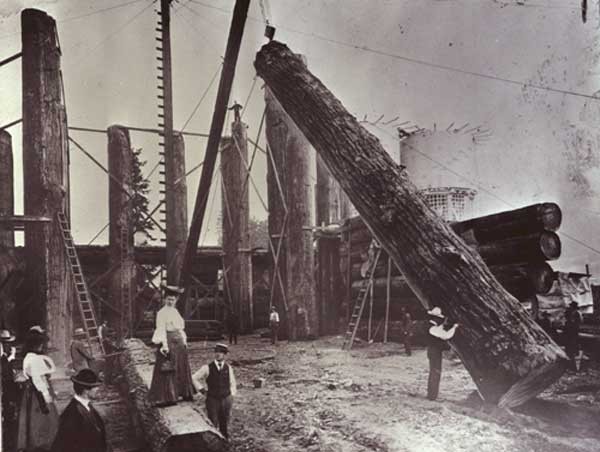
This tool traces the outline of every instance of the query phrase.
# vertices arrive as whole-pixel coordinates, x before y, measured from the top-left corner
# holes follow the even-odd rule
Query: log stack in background
[[[537,294],[544,294],[548,293],[555,278],[555,272],[547,262],[559,258],[561,251],[561,242],[556,232],[561,225],[562,215],[559,206],[554,203],[541,203],[514,210],[508,211],[451,224],[452,228],[465,242],[479,253],[493,274],[506,290],[522,302],[530,300]],[[368,250],[373,237],[360,217],[354,217],[346,221],[343,230],[340,251],[342,274],[348,275],[350,295],[352,302],[357,295],[362,283],[361,267],[367,258]],[[412,292],[398,268],[392,264],[390,283],[391,291],[391,300],[401,304],[420,308],[416,297]],[[385,304],[387,282],[387,256],[384,250],[374,273],[374,301],[376,314]],[[392,305],[393,315],[396,308]]]

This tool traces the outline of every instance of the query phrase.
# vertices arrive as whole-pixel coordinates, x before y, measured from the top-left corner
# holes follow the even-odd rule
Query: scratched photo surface
[[[600,451],[600,357],[597,352],[600,339],[600,132],[600,0],[250,0],[246,18],[232,19],[245,0],[2,0],[0,4],[0,336],[2,343],[2,450],[51,448],[52,440],[28,443],[23,434],[53,438],[57,427],[41,422],[26,430],[23,402],[28,382],[22,371],[29,328],[39,323],[44,330],[50,393],[46,404],[57,419],[71,401],[77,366],[72,342],[81,328],[81,361],[104,379],[90,397],[104,424],[105,447],[118,451],[217,450],[254,451]],[[236,379],[226,433],[212,422],[202,393],[168,406],[155,407],[150,390],[168,371],[156,339],[156,312],[163,307],[162,283],[187,288],[176,304],[184,318],[185,340],[173,344],[194,375],[215,359],[215,343],[229,343],[225,358]],[[42,11],[55,20],[54,57],[61,71],[50,74],[48,95],[32,106],[22,88],[36,81],[38,66],[21,51],[34,30],[21,27],[28,8]],[[501,398],[517,379],[539,376],[524,392]],[[63,106],[65,115],[35,132],[35,120],[52,116],[53,104]],[[63,146],[63,161],[41,158],[49,142]],[[286,45],[300,60],[269,43],[271,38]],[[53,163],[60,182],[44,176]],[[175,371],[176,387],[192,386]],[[110,149],[134,151],[109,159]],[[77,274],[88,283],[77,288]],[[57,206],[69,216],[59,220]],[[423,249],[420,239],[435,243]]]

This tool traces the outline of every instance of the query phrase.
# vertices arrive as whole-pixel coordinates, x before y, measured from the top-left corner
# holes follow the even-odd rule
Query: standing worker
[[[406,355],[411,357],[412,352],[411,348],[412,326],[412,320],[411,316],[408,312],[404,306],[402,306],[401,311],[401,321],[403,341]]]
[[[0,330],[0,360],[2,384],[2,394],[1,398],[2,408],[2,444],[6,451],[14,450],[14,442],[17,432],[17,418],[18,388],[15,379],[15,370],[13,366],[16,355],[16,349],[13,345],[16,338],[9,330]]]
[[[234,344],[237,345],[237,340],[239,329],[239,317],[232,307],[228,312],[227,321],[227,325],[229,337],[229,343],[230,345]]]
[[[72,360],[72,365],[75,372],[78,372],[83,369],[88,369],[92,367],[92,363],[94,359],[90,351],[88,346],[84,340],[86,337],[86,332],[81,328],[76,328],[73,333],[73,339],[71,343],[70,352]]]
[[[269,322],[271,334],[271,340],[272,344],[276,344],[278,339],[279,321],[280,323],[279,315],[275,307],[276,306],[272,306],[269,318]]]
[[[571,369],[577,373],[577,360],[580,351],[579,336],[580,326],[582,322],[582,317],[578,309],[579,307],[576,301],[572,301],[569,306],[565,311],[564,338],[565,350],[570,362]]]
[[[218,428],[224,438],[228,439],[228,425],[233,399],[237,391],[237,386],[233,370],[230,365],[225,362],[225,356],[228,352],[228,347],[223,344],[216,344],[215,349],[215,360],[208,364],[201,367],[192,377],[196,388],[201,393],[206,395],[206,406],[207,414],[214,426]]]
[[[442,368],[442,352],[449,349],[447,341],[453,337],[458,326],[459,325],[455,323],[451,326],[439,307],[435,307],[427,312],[429,316],[431,326],[429,330],[427,353],[429,361],[429,373],[427,393],[428,400],[436,400],[438,395]]]

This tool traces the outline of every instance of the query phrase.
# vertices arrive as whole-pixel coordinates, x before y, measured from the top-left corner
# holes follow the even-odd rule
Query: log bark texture
[[[126,338],[133,333],[133,314],[132,303],[135,285],[135,270],[132,211],[133,153],[130,142],[129,131],[124,127],[115,125],[108,128],[108,169],[110,174],[109,181],[109,268],[116,268],[110,276],[109,291],[109,299],[113,308],[106,311],[109,324],[116,331],[118,339]]]
[[[332,183],[332,179],[328,169],[317,153],[316,158],[316,176],[315,199],[315,222],[316,226],[322,226],[330,224],[331,220],[330,209],[331,211],[331,203],[330,199],[332,193],[331,189]]]
[[[179,133],[174,133],[172,142],[171,157],[165,159],[165,177],[166,191],[165,196],[166,226],[167,281],[169,285],[177,285],[180,278],[180,273],[184,258],[187,236],[187,191],[185,159],[185,145],[183,135]]]
[[[138,339],[130,339],[125,342],[125,350],[120,356],[120,366],[124,374],[128,394],[130,394],[133,413],[137,417],[143,431],[146,443],[153,452],[191,452],[195,451],[220,452],[227,450],[227,443],[214,427],[202,410],[197,409],[196,402],[180,402],[174,406],[159,408],[152,406],[148,400],[148,391],[152,375],[152,370],[154,362],[154,352]]]
[[[266,90],[266,108],[267,140],[272,134],[268,131],[274,127],[278,129],[276,141],[269,141],[269,147],[273,153],[285,154],[286,164],[285,183],[285,213],[287,217],[284,242],[286,251],[286,271],[287,275],[286,288],[288,334],[291,340],[317,336],[319,328],[315,288],[312,231],[304,229],[311,224],[311,201],[309,197],[309,167],[310,145],[304,136],[287,115],[275,98]]]
[[[42,11],[27,8],[21,14],[22,44],[23,145],[23,173],[26,184],[24,195],[24,215],[43,216],[54,219],[49,223],[30,223],[25,226],[25,236],[28,291],[20,320],[22,330],[38,324],[47,329],[49,337],[49,348],[58,365],[64,363],[71,336],[71,311],[72,287],[67,266],[63,241],[56,218],[59,211],[68,215],[69,198],[67,128],[65,108],[63,101],[60,67],[60,52],[55,20]]]
[[[1,246],[0,247],[0,321],[3,327],[12,331],[16,331],[17,323],[17,314],[16,307],[17,289],[22,283],[25,276],[25,262],[21,254],[17,254],[14,248]]]
[[[13,164],[12,141],[11,135],[6,130],[0,130],[0,216],[14,216],[14,185]],[[0,247],[14,247],[14,232],[11,225],[0,225]]]
[[[401,269],[411,288],[425,307],[439,306],[445,314],[460,322],[461,326],[451,341],[485,400],[503,406],[515,406],[536,395],[562,375],[566,361],[565,354],[528,315],[515,298],[506,292],[489,271],[480,256],[469,248],[420,198],[415,187],[382,147],[378,139],[366,131],[335,97],[307,68],[305,64],[282,43],[271,41],[256,55],[255,68],[281,105],[319,153],[379,242]]]
[[[238,119],[232,125],[232,138],[226,140],[226,146],[222,148],[221,157],[222,191],[222,211],[223,251],[224,268],[227,273],[224,283],[224,291],[225,297],[232,309],[238,314],[240,331],[246,333],[252,330],[253,319],[252,302],[252,273],[249,230],[249,186],[246,182],[248,158],[247,141],[247,125]]]

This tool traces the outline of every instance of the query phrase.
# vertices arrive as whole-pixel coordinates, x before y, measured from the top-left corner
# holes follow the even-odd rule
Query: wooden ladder
[[[80,263],[69,227],[68,221],[63,213],[58,213],[58,221],[67,257],[68,265],[75,289],[79,309],[83,322],[83,328],[86,333],[87,341],[93,356],[104,355],[105,353],[102,341],[98,333],[98,328],[93,305],[85,279],[82,272]]]
[[[364,277],[358,294],[355,301],[352,313],[344,339],[342,349],[346,349],[350,350],[357,334],[360,320],[363,312],[370,289],[373,283],[373,278],[377,264],[381,254],[382,250],[379,246],[377,249],[375,257],[368,268]]]

